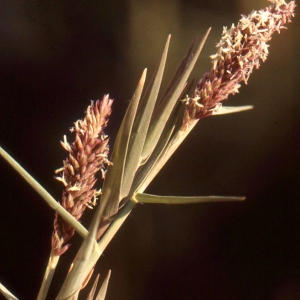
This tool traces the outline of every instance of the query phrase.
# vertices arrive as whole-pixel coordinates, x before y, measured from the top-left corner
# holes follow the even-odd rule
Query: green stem
[[[86,264],[82,264],[81,268],[76,266],[79,266],[81,262],[79,261],[80,255],[77,255],[74,262],[73,267],[70,271],[56,299],[59,300],[63,300],[72,299],[75,295],[80,289],[82,284],[81,280],[78,280],[79,276],[84,280],[89,274],[103,252],[116,233],[129,215],[132,210],[135,206],[137,202],[131,199],[119,212],[115,220],[111,224],[99,242],[98,241],[97,247],[93,247],[91,253],[85,259]]]
[[[47,294],[53,277],[55,271],[59,260],[60,256],[56,255],[53,254],[53,251],[51,251],[47,267],[45,271],[45,272],[40,290],[38,295],[37,300],[42,300],[46,299]]]
[[[4,149],[0,147],[0,156],[2,156],[27,182],[46,202],[50,207],[54,210],[68,223],[77,231],[77,233],[85,239],[88,233],[87,229],[83,226],[66,210],[45,190],[41,184],[32,177],[24,168],[7,153]]]
[[[0,283],[0,292],[6,299],[11,300],[18,300],[18,298],[17,298],[7,289]]]
[[[133,198],[132,200],[128,201],[124,207],[120,211],[118,214],[117,218],[113,221],[105,233],[102,237],[98,244],[99,247],[101,252],[103,252],[114,236],[125,221],[137,203]]]

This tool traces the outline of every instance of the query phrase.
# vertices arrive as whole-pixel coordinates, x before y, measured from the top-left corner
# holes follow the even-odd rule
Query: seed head
[[[64,149],[69,153],[68,157],[63,163],[64,166],[55,172],[61,175],[55,178],[63,183],[64,187],[62,198],[62,206],[79,221],[86,207],[91,208],[96,205],[96,200],[100,193],[94,187],[97,180],[96,173],[101,170],[103,177],[105,172],[105,166],[109,164],[108,157],[109,148],[108,147],[108,138],[104,133],[104,129],[107,125],[111,110],[112,101],[107,94],[101,101],[92,102],[87,109],[85,118],[74,123],[74,128],[71,128],[71,132],[76,132],[75,140],[71,146],[67,141],[66,136],[64,136],[64,141],[61,143]],[[74,229],[57,214],[54,221],[54,232],[52,238],[52,248],[55,255],[60,255],[68,249],[69,245],[64,244],[74,235]]]
[[[238,93],[240,87],[239,83],[243,81],[247,84],[250,75],[254,68],[258,69],[261,61],[264,62],[267,58],[269,45],[267,44],[276,30],[279,34],[281,29],[285,29],[284,25],[290,22],[294,15],[295,5],[294,1],[287,3],[283,0],[268,0],[274,4],[266,8],[258,11],[253,11],[247,16],[242,15],[242,17],[236,26],[232,25],[230,29],[224,27],[220,42],[216,46],[218,50],[217,53],[211,56],[212,62],[212,68],[209,73],[205,73],[198,83],[192,98],[186,97],[186,110],[183,122],[183,127],[187,127],[190,120],[203,118],[209,116],[221,105],[220,101],[227,99],[230,94]]]

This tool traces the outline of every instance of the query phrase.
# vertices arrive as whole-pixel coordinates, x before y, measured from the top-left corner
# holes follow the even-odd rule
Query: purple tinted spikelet
[[[248,79],[254,68],[259,68],[261,60],[263,63],[267,58],[269,45],[267,44],[275,31],[280,32],[281,29],[285,29],[284,25],[290,22],[294,14],[295,6],[295,1],[292,1],[287,4],[284,0],[268,0],[274,4],[266,8],[258,11],[253,11],[247,16],[242,15],[242,17],[236,26],[233,25],[229,30],[224,26],[221,40],[217,45],[218,52],[211,56],[212,62],[212,68],[209,73],[205,73],[198,83],[195,90],[193,97],[186,99],[186,110],[183,122],[183,128],[189,125],[189,121],[206,117],[210,115],[221,106],[220,101],[227,99],[229,95],[237,93],[240,87],[239,83],[243,81],[247,84]]]
[[[109,150],[108,147],[108,139],[103,130],[107,125],[109,117],[111,113],[111,106],[113,101],[106,94],[101,101],[92,102],[87,109],[85,118],[74,123],[75,127],[70,130],[76,134],[74,143],[71,146],[64,135],[64,142],[61,143],[64,149],[68,151],[69,155],[67,159],[63,161],[64,167],[55,172],[62,174],[55,178],[64,184],[64,189],[62,197],[62,206],[73,216],[79,221],[86,207],[91,208],[96,204],[96,199],[100,192],[93,188],[97,180],[96,173],[100,170],[104,176],[104,166],[110,163],[107,158]],[[69,246],[66,242],[74,235],[74,229],[57,214],[54,221],[54,230],[52,238],[52,249],[55,255],[61,255],[67,250]]]

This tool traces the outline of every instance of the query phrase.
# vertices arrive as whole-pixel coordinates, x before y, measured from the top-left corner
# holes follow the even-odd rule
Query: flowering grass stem
[[[211,56],[212,62],[211,71],[203,75],[190,97],[189,94],[193,84],[188,80],[210,31],[209,28],[200,43],[194,48],[194,42],[179,66],[165,92],[159,95],[170,42],[169,35],[157,69],[145,92],[143,92],[146,78],[147,68],[142,74],[125,115],[118,133],[111,157],[112,162],[108,161],[108,139],[102,130],[106,127],[111,111],[112,100],[107,95],[89,106],[84,119],[76,122],[72,130],[76,134],[74,143],[70,145],[65,138],[61,145],[69,152],[62,168],[57,171],[61,175],[57,179],[63,183],[62,206],[29,174],[7,153],[0,146],[0,154],[39,194],[56,213],[52,238],[52,248],[39,295],[37,300],[45,300],[59,257],[70,247],[67,243],[76,231],[83,237],[83,241],[60,290],[56,300],[77,300],[81,289],[85,287],[92,275],[96,263],[107,246],[118,231],[137,203],[181,204],[228,201],[243,201],[246,197],[226,196],[203,196],[187,197],[151,195],[143,193],[148,186],[200,119],[210,116],[245,111],[253,106],[229,107],[222,106],[221,101],[238,92],[242,81],[247,84],[250,74],[267,58],[269,42],[273,33],[284,28],[294,15],[295,1],[287,3],[283,0],[269,0],[273,4],[259,11],[253,11],[247,16],[243,16],[237,25],[228,29],[224,27],[221,39],[217,46],[217,53]],[[88,230],[81,225],[79,221],[85,209],[95,207],[97,198],[101,194],[100,200],[89,226]],[[95,292],[98,280],[98,275],[87,300],[104,300],[110,275],[110,271],[95,299]],[[98,176],[97,171],[102,171],[104,179],[102,194],[94,188]],[[11,294],[0,284],[0,292],[6,296]],[[9,299],[18,299],[11,295]]]

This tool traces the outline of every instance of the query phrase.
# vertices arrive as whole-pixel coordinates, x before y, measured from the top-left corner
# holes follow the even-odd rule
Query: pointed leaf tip
[[[215,107],[212,111],[212,115],[221,115],[233,113],[245,111],[250,110],[254,108],[252,105],[238,106],[237,107],[231,106],[222,106],[221,103]]]
[[[147,69],[146,67],[143,71],[142,75],[139,82],[139,85],[144,85],[146,78],[147,73]]]
[[[98,275],[97,275],[91,290],[88,295],[88,296],[87,300],[94,300],[94,297],[96,290],[100,275],[99,273]]]
[[[109,270],[107,275],[104,280],[104,282],[103,282],[101,287],[100,288],[99,292],[95,300],[105,300],[106,295],[109,281],[111,274],[111,270]]]

